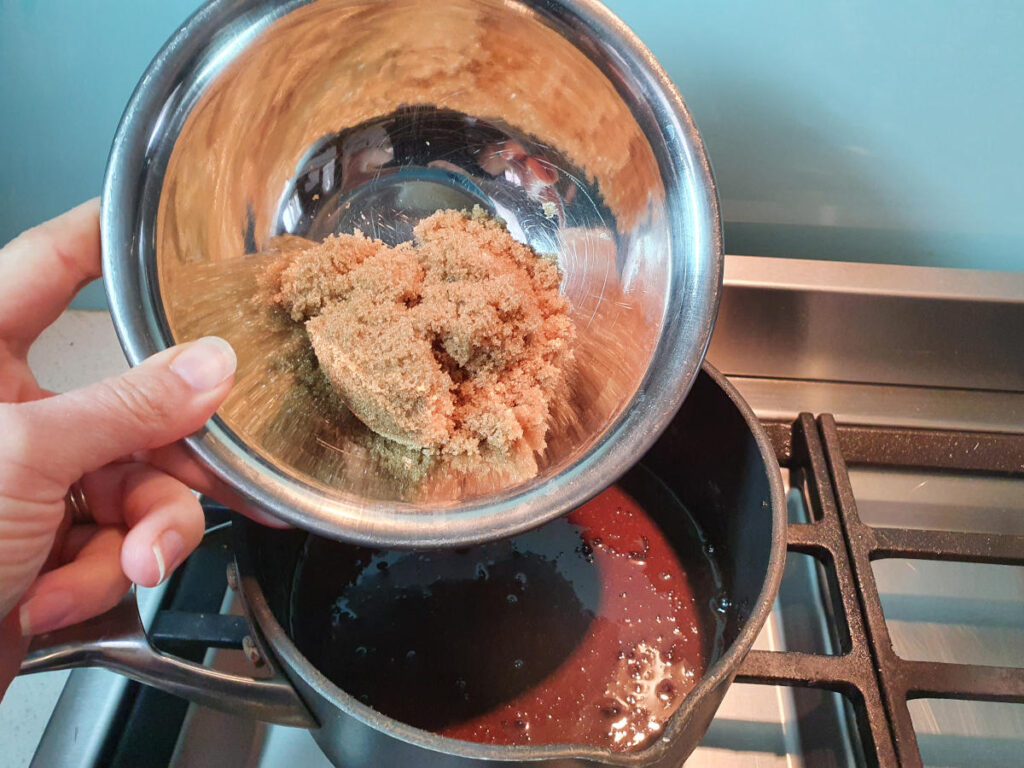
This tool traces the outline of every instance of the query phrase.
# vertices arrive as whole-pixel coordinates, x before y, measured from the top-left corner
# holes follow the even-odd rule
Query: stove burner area
[[[640,748],[654,737],[702,675],[716,648],[727,608],[709,546],[680,502],[651,474],[639,468],[583,507],[538,529],[507,540],[457,551],[408,552],[376,551],[310,537],[293,586],[291,635],[306,658],[342,689],[382,713],[406,723],[458,739],[495,744],[584,744],[622,751]],[[657,510],[658,519],[675,519],[672,542],[644,509]]]
[[[791,685],[838,692],[849,702],[859,742],[852,750],[857,762],[873,766],[923,767],[924,763],[908,702],[925,698],[997,702],[1024,702],[1024,666],[1010,667],[903,659],[895,653],[871,562],[891,558],[1024,566],[1024,535],[873,527],[861,521],[847,465],[1019,477],[1024,471],[1024,435],[884,427],[842,426],[829,413],[816,418],[805,412],[793,423],[764,423],[781,464],[790,470],[791,486],[804,485],[812,519],[788,525],[788,552],[805,554],[828,566],[834,581],[830,586],[832,633],[838,651],[831,655],[785,652],[751,651],[736,677],[739,682]]]
[[[687,768],[739,768],[754,764],[782,768],[966,766],[984,768],[1019,764],[1024,703],[1024,664],[1020,643],[1019,577],[1024,568],[1024,525],[1019,490],[1024,474],[1024,434],[853,425],[804,412],[794,421],[763,421],[789,483],[791,515],[786,572],[777,607]],[[238,755],[234,768],[292,765],[329,768],[309,732],[231,717],[99,670],[75,670],[31,765],[71,765],[82,768],[163,765],[185,768],[208,764],[210,754]],[[217,614],[225,595],[224,571],[231,554],[214,533],[171,579],[149,633],[152,641],[167,651],[199,661],[208,647],[238,647],[249,630],[244,618]],[[1004,601],[989,601],[998,614],[986,631],[979,607],[989,593],[973,598],[960,620],[950,618],[949,582],[932,584],[921,598],[908,589],[906,569],[899,571],[898,595],[903,601],[903,624],[893,604],[893,582],[882,565],[922,568],[922,560],[932,566],[1012,571]],[[553,602],[576,608],[559,616],[560,642],[546,662],[551,666],[588,632],[595,579],[553,595]],[[929,602],[943,614],[934,623],[946,629],[959,620],[960,627],[931,658],[906,642],[919,636],[923,606]],[[109,699],[117,713],[106,719],[75,702],[94,695],[97,687],[119,691]],[[515,573],[525,574],[529,593],[551,562],[535,557],[532,574],[520,569],[501,577],[519,601]],[[213,667],[252,673],[239,651],[217,651]],[[934,486],[931,513],[918,517],[906,499]],[[505,691],[515,699],[528,690],[526,665],[517,690],[515,669],[506,669]],[[601,540],[579,518],[560,535]],[[438,718],[430,727],[475,727],[464,710],[459,718]],[[223,508],[204,502],[210,524],[226,519]],[[342,584],[323,587],[324,606],[335,604]],[[484,590],[498,585],[501,568],[490,568]],[[964,654],[963,636],[974,643],[975,659]],[[626,486],[643,507],[652,508],[650,500]],[[703,628],[703,648],[712,641],[713,629]],[[902,495],[894,491],[892,479],[907,483]],[[512,702],[489,702],[498,711]],[[967,583],[954,586],[966,595]]]

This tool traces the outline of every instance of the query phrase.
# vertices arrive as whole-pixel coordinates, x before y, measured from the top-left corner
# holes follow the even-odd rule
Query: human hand
[[[94,200],[19,236],[0,251],[0,618],[0,695],[17,669],[29,636],[76,623],[113,607],[133,582],[149,587],[162,582],[201,540],[205,520],[197,498],[183,480],[229,504],[237,500],[173,446],[181,438],[203,427],[231,388],[236,360],[229,343],[213,337],[165,350],[125,374],[67,394],[55,395],[40,388],[29,368],[26,355],[35,338],[57,318],[80,288],[100,275],[98,202]],[[72,519],[72,505],[65,501],[73,485],[87,512]]]

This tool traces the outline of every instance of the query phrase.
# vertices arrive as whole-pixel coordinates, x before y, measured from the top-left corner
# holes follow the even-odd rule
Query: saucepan
[[[703,533],[705,551],[712,551],[721,584],[700,596],[713,640],[706,670],[655,739],[636,752],[618,752],[583,744],[515,745],[480,744],[442,736],[384,715],[334,683],[309,659],[317,654],[307,626],[323,626],[322,616],[304,614],[294,595],[299,564],[313,534],[264,528],[239,516],[232,521],[234,560],[232,579],[251,623],[247,643],[266,674],[263,678],[229,675],[161,653],[150,644],[132,598],[97,620],[37,638],[21,670],[26,673],[79,666],[101,666],[211,707],[270,722],[309,728],[321,749],[336,765],[363,768],[455,766],[585,766],[608,765],[678,768],[697,745],[769,613],[780,585],[785,556],[786,505],[780,471],[770,444],[756,417],[726,378],[705,363],[687,400],[662,436],[638,464],[633,484],[661,484],[682,504],[650,505],[647,510],[680,552],[693,552],[691,518]],[[553,646],[572,628],[568,617],[543,629]]]

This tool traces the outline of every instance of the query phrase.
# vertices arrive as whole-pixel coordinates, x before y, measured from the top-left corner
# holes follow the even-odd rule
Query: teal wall
[[[611,0],[610,4],[651,48],[682,91],[706,140],[720,188],[729,253],[1024,270],[1024,3],[1007,0],[785,0],[739,1]],[[108,147],[123,106],[152,54],[195,6],[194,0],[0,0],[0,242],[24,228],[98,192]],[[86,300],[101,300],[95,285]]]
[[[197,8],[197,0],[0,0],[0,242],[5,242],[24,229],[100,193],[107,153],[122,111],[148,63],[170,35]],[[89,308],[105,306],[102,286],[96,282],[86,288],[76,305]]]

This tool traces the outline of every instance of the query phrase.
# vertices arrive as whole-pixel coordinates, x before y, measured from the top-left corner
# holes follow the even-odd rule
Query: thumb
[[[62,395],[22,404],[24,455],[29,465],[44,469],[48,477],[70,484],[83,475],[129,454],[166,445],[200,429],[212,415],[230,389],[236,366],[236,356],[228,342],[217,337],[207,337],[160,352],[122,375]]]

